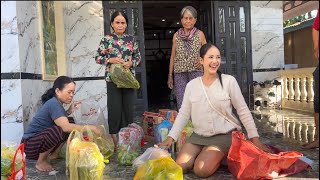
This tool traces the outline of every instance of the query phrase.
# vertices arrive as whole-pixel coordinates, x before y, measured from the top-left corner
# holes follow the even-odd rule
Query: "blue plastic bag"
[[[167,139],[168,134],[172,127],[172,124],[169,119],[171,114],[171,111],[169,111],[166,116],[166,118],[162,123],[158,124],[155,128],[155,144],[161,143],[162,142]]]

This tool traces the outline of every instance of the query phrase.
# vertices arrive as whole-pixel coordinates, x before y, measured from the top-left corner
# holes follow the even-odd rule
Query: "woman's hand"
[[[168,136],[166,140],[161,143],[160,143],[156,145],[160,148],[163,147],[165,147],[166,150],[168,150],[171,146],[173,142],[173,138],[169,136]]]
[[[195,62],[195,67],[198,69],[201,67],[200,58]]]
[[[253,137],[255,138],[251,138],[252,143],[257,147],[262,150],[269,153],[273,153],[273,151],[265,145],[262,143],[261,142],[259,138],[257,137]]]
[[[97,136],[101,136],[102,134],[102,129],[98,127],[93,125],[91,129]]]
[[[75,101],[73,102],[72,102],[68,110],[67,111],[68,114],[70,115],[71,114],[80,107],[81,101]]]
[[[132,60],[132,56],[130,56],[127,62],[122,63],[123,67],[127,69],[130,69],[128,68],[132,67],[133,63]]]
[[[114,64],[123,64],[125,61],[122,59],[118,57],[111,57],[113,58],[109,58],[109,63]]]
[[[172,89],[173,89],[173,79],[172,74],[170,74],[168,75],[168,79],[167,83],[169,88]]]

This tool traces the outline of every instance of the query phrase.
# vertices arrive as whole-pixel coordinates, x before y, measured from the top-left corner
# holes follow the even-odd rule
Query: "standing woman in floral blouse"
[[[118,140],[116,135],[122,127],[125,127],[129,124],[133,122],[134,101],[135,93],[135,89],[122,88],[118,88],[112,81],[110,77],[110,68],[111,64],[122,64],[125,68],[129,69],[135,76],[135,69],[139,64],[141,58],[137,43],[133,36],[126,34],[126,29],[128,25],[128,19],[125,13],[121,11],[115,11],[111,17],[110,24],[113,30],[113,33],[104,36],[101,41],[95,59],[96,63],[105,65],[106,67],[105,77],[107,84],[107,99],[108,117],[109,131],[112,136],[115,147],[115,151]]]

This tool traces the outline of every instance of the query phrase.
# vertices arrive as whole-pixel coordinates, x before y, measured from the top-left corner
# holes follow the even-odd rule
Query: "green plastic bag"
[[[114,82],[117,86],[119,88],[129,88],[138,89],[140,88],[140,84],[139,83],[129,69],[125,69],[121,64],[112,64],[110,70],[110,74],[112,82]]]

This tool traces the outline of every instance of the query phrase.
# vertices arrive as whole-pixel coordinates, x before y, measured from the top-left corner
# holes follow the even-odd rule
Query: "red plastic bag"
[[[6,179],[7,180],[13,180],[18,179],[25,180],[26,178],[26,163],[24,153],[24,144],[20,144],[16,150],[14,156],[11,166],[11,176]],[[19,157],[19,153],[21,155],[22,167],[20,169],[16,169],[16,160],[18,155]]]
[[[291,151],[285,152],[279,149],[272,146],[268,146],[273,150],[274,150],[274,154],[268,153],[258,149],[251,141],[247,141],[243,133],[236,131],[232,132],[232,144],[228,154],[227,160],[228,166],[229,171],[239,180],[263,179],[271,179],[291,175],[300,172],[310,166],[299,158],[303,157],[302,153],[295,151]]]

